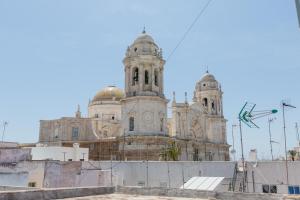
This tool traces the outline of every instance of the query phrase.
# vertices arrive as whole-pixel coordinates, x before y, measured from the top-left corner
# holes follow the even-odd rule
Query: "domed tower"
[[[88,117],[93,119],[92,122],[92,130],[97,139],[102,138],[120,136],[123,132],[121,128],[121,105],[120,101],[124,96],[124,91],[114,86],[108,86],[101,90],[94,96],[93,100],[89,102],[88,109]]]
[[[216,80],[214,76],[207,71],[203,76],[200,81],[197,82],[196,85],[194,93],[193,101],[201,103],[202,106],[205,113],[207,114],[219,116],[223,116],[222,93],[223,94],[221,87],[217,81]]]
[[[121,105],[120,101],[124,96],[124,92],[120,89],[114,86],[108,86],[101,90],[94,96],[93,100],[89,102],[88,109],[88,117],[91,118],[101,118],[99,119],[106,118],[110,118],[116,120],[121,120]]]
[[[127,49],[125,58],[124,58],[123,62],[125,70],[125,98],[121,101],[122,105],[122,119],[124,131],[128,135],[157,135],[166,134],[167,101],[164,95],[164,89],[163,74],[165,62],[162,57],[162,51],[155,43],[152,37],[143,31]]]

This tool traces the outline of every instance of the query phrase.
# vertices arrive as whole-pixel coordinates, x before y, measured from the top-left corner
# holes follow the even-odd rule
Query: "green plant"
[[[174,141],[173,141],[165,148],[163,148],[160,154],[161,159],[165,161],[169,161],[170,160],[174,161],[178,161],[179,157],[181,154],[181,149],[179,145]]]

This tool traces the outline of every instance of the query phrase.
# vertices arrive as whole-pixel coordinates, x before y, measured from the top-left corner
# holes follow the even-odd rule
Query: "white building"
[[[89,152],[88,148],[81,148],[80,149],[79,144],[76,143],[71,147],[54,146],[40,145],[39,144],[35,147],[30,147],[31,151],[32,160],[49,160],[70,161],[88,161],[89,156]]]

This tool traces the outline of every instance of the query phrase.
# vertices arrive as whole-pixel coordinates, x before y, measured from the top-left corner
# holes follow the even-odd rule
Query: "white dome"
[[[219,89],[219,87],[220,87],[218,82],[212,74],[211,74],[207,71],[197,83],[195,89],[196,87],[196,91],[202,91],[206,90]]]
[[[214,76],[207,71],[202,77],[200,80],[200,82],[216,82],[216,80]]]
[[[134,40],[134,41],[128,48],[126,53],[126,57],[133,57],[143,55],[147,55],[156,56],[160,58],[162,58],[162,53],[161,49],[157,46],[152,37],[144,31]]]
[[[152,37],[144,32],[141,34],[135,39],[133,44],[141,43],[145,43],[149,42],[147,43],[152,43],[156,45]]]

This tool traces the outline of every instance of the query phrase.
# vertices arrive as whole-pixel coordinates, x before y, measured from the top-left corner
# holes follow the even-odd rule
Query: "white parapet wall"
[[[89,149],[87,148],[80,148],[79,145],[75,144],[74,143],[73,147],[50,146],[42,146],[30,147],[31,149],[32,160],[50,160],[69,161],[88,161],[89,155]]]
[[[82,168],[87,169],[92,169],[96,168],[104,170],[108,170],[112,169],[112,174],[116,179],[113,180],[113,185],[132,186],[157,187],[162,187],[179,188],[186,182],[191,178],[195,176],[203,176],[212,177],[216,176],[223,177],[227,180],[231,180],[233,176],[235,167],[235,162],[215,161],[216,162],[200,161],[171,161],[167,162],[161,161],[114,161],[91,161],[82,163]],[[228,184],[224,186],[224,190],[228,190],[229,185]]]

